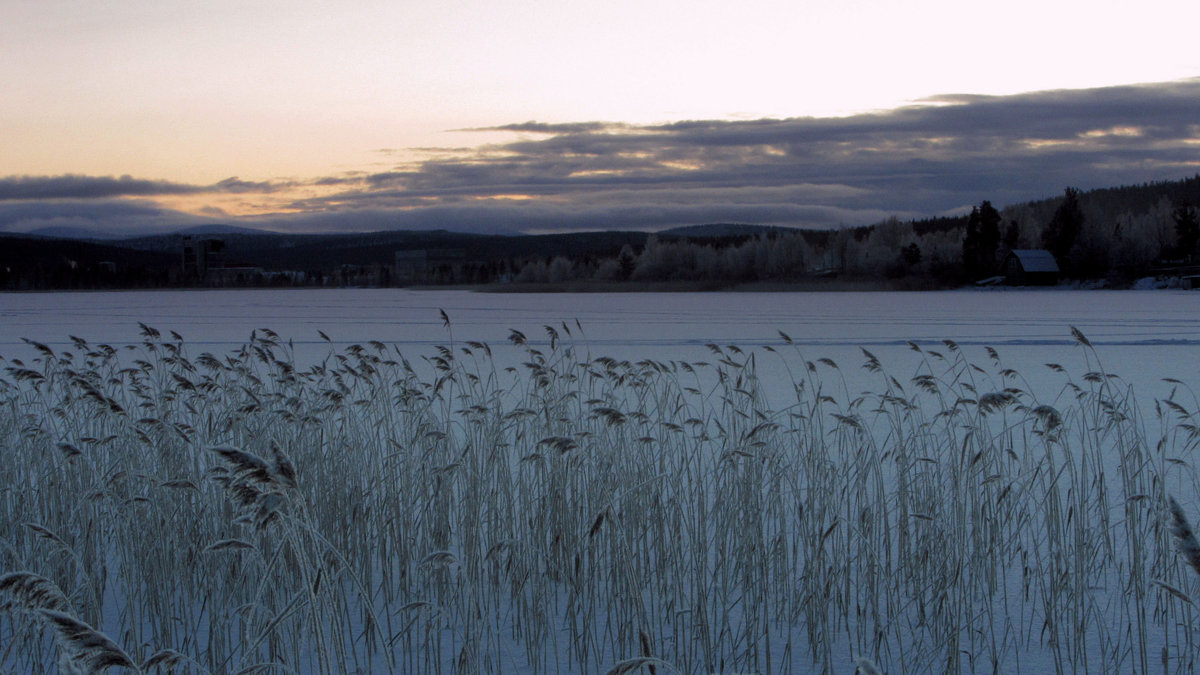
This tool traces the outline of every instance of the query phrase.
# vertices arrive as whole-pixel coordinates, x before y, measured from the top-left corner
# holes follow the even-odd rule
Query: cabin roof
[[[1011,251],[1011,255],[1016,256],[1023,270],[1027,273],[1058,273],[1060,270],[1052,253],[1044,249],[1015,249]]]

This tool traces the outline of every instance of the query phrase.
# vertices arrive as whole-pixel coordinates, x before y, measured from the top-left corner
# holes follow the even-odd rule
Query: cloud
[[[825,185],[854,187],[857,192],[816,201],[827,206],[855,205],[901,212],[936,213],[985,199],[1005,203],[1055,194],[1068,185],[1091,187],[1176,177],[1195,172],[1200,163],[1196,151],[1200,138],[1194,121],[1200,113],[1200,79],[1172,83],[1070,91],[1053,91],[1003,97],[953,95],[938,97],[898,110],[837,118],[804,118],[737,121],[699,120],[638,127],[598,123],[562,124],[523,123],[489,129],[538,132],[545,138],[524,138],[470,155],[432,159],[417,167],[368,175],[363,189],[331,197],[342,204],[371,202],[415,205],[429,199],[489,198],[510,193],[575,201],[608,189],[659,194],[668,189],[698,196],[715,189]]]
[[[259,228],[300,233],[393,230],[426,230],[439,229],[494,234],[508,234],[576,230],[655,230],[686,223],[736,222],[813,222],[833,226],[841,222],[878,222],[893,212],[880,210],[858,210],[832,206],[779,203],[747,205],[717,204],[661,204],[642,202],[622,205],[590,205],[541,203],[533,204],[456,204],[401,210],[368,208],[296,215],[282,215],[261,217],[242,223]]]
[[[226,193],[264,193],[273,192],[286,186],[289,184],[280,184],[263,181],[259,182],[243,181],[236,177],[231,177],[218,182],[208,191]]]
[[[246,224],[296,231],[340,231],[390,229],[445,229],[498,232],[586,229],[649,229],[710,222],[738,222],[815,227],[869,224],[891,215],[907,218],[955,212],[986,199],[1000,205],[1057,195],[1067,186],[1089,188],[1180,178],[1200,171],[1200,80],[1080,90],[1045,91],[1010,96],[942,95],[902,108],[843,117],[740,120],[689,120],[648,126],[614,122],[545,123],[532,121],[474,130],[516,134],[510,142],[424,152],[425,160],[374,173],[345,173],[298,182],[253,182],[232,178],[205,187],[123,178],[0,178],[0,201],[148,197],[191,192],[237,194],[247,201],[268,193],[284,212],[245,220]]]
[[[0,178],[0,201],[68,199],[102,199],[123,196],[149,196],[186,194],[200,191],[196,186],[155,180],[136,179],[127,175],[119,177],[97,177],[68,174],[60,176],[45,177],[39,176],[12,176]]]
[[[520,132],[558,135],[563,134],[589,133],[601,132],[616,129],[623,129],[632,128],[628,125],[604,122],[544,123],[533,121],[529,121],[522,123],[509,124],[498,126],[469,129],[465,131],[501,131]]]
[[[141,179],[126,175],[119,177],[90,176],[68,174],[57,176],[16,176],[0,177],[0,201],[75,199],[80,200],[125,197],[148,197],[212,193],[236,194],[243,193],[267,193],[293,186],[291,182],[243,181],[236,177],[228,178],[211,185],[193,185],[160,180]]]
[[[817,227],[868,224],[893,214],[906,219],[953,212],[986,199],[1003,204],[1056,195],[1069,185],[1087,188],[1182,177],[1198,171],[1196,116],[1200,85],[1192,84],[1036,94],[1017,97],[952,97],[895,111],[845,118],[683,122],[639,128],[589,125],[519,125],[522,131],[540,131],[546,138],[519,140],[468,155],[432,159],[414,167],[373,174],[335,194],[298,201],[290,206],[315,215],[303,219],[306,228],[323,224],[340,229],[360,224],[387,227],[517,231],[618,228],[641,229],[726,221]],[[355,216],[387,209],[391,218]]]

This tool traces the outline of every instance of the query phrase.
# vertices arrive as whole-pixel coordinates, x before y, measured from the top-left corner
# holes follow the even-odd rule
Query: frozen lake
[[[1005,365],[1036,381],[1046,371],[1045,362],[1060,363],[1075,375],[1086,371],[1082,350],[1076,349],[1069,328],[1075,325],[1095,345],[1106,369],[1132,383],[1143,401],[1170,392],[1161,377],[1200,383],[1200,294],[1183,291],[1038,291],[974,290],[910,293],[715,293],[508,294],[390,289],[322,289],[308,290],[175,291],[0,294],[0,355],[7,359],[33,357],[22,337],[59,347],[70,346],[69,334],[116,346],[140,342],[138,322],[182,334],[191,349],[219,353],[244,342],[252,330],[265,327],[294,342],[298,361],[322,358],[331,348],[317,333],[323,330],[337,348],[374,339],[396,346],[415,357],[453,339],[504,345],[512,328],[524,332],[533,343],[548,341],[544,326],[569,327],[593,356],[659,360],[708,358],[707,343],[748,348],[782,345],[780,330],[792,337],[804,359],[833,358],[849,376],[861,372],[862,347],[879,356],[888,370],[905,382],[916,360],[907,343],[937,349],[946,338],[957,342],[972,361],[986,363],[985,345],[997,349]],[[450,315],[453,333],[444,328],[439,309]],[[576,320],[585,332],[579,337]]]
[[[101,382],[113,395],[49,365],[46,378],[13,368],[13,419],[39,426],[9,424],[9,493],[38,497],[5,501],[7,523],[36,523],[85,543],[84,531],[121,531],[104,567],[136,576],[108,602],[106,632],[137,644],[186,645],[182,634],[132,634],[121,604],[150,607],[162,594],[137,579],[173,586],[189,550],[218,538],[199,559],[215,569],[234,554],[246,565],[275,559],[241,538],[224,509],[194,507],[222,494],[192,448],[283,446],[312,477],[254,497],[254,513],[272,515],[285,494],[304,505],[304,524],[354,555],[386,617],[417,616],[386,632],[405,673],[438,670],[463,653],[495,672],[562,672],[565,663],[598,673],[652,643],[691,672],[721,671],[727,657],[738,672],[848,671],[856,655],[871,654],[892,672],[1039,672],[1144,671],[1159,653],[1178,673],[1193,670],[1195,577],[1177,559],[1160,500],[1172,495],[1191,515],[1200,499],[1193,434],[1173,425],[1194,420],[1200,294],[1176,291],[965,291],[916,293],[503,294],[343,290],[0,294],[0,367],[46,358],[23,338],[75,352],[70,335],[122,348],[122,360],[146,356],[138,323],[181,334],[198,371],[156,379],[133,367]],[[487,341],[505,370],[483,386],[438,376],[436,346]],[[292,342],[297,364],[330,363],[296,379],[278,361],[245,356],[214,367],[198,354],[227,355],[263,327]],[[707,369],[593,362],[567,376],[579,363],[549,359],[555,378],[537,385],[542,354],[508,344],[513,329],[544,353],[555,332],[583,358],[709,362]],[[113,468],[138,498],[109,500],[102,521],[75,503],[95,481],[112,482],[84,461]],[[222,618],[262,591],[198,584],[188,602],[201,626],[211,601]],[[377,370],[348,347],[374,340],[393,346],[424,372],[410,379],[397,363]],[[9,569],[48,569],[47,538],[12,535]],[[326,625],[353,626],[360,590],[327,586]],[[1097,359],[1136,391],[1136,405],[1099,383]],[[195,531],[182,527],[177,498],[210,520]],[[861,364],[873,353],[906,394]],[[344,638],[357,659],[368,650],[356,625]],[[229,660],[218,642],[194,646],[221,664]],[[1154,419],[1155,399],[1178,398],[1162,421]],[[286,633],[300,647],[311,634],[299,622]],[[763,390],[744,384],[750,354]],[[292,606],[291,578],[271,603]],[[65,475],[83,486],[73,491],[48,489]],[[1017,391],[1018,406],[996,402],[1000,391]],[[275,631],[274,608],[254,619]],[[52,447],[67,456],[42,471]],[[807,360],[817,375],[798,390]],[[1080,347],[1071,327],[1086,335],[1095,351]],[[154,537],[142,534],[154,523],[171,524]],[[480,364],[475,350],[455,367]]]
[[[780,329],[803,345],[872,346],[939,342],[947,337],[965,345],[1055,345],[1072,343],[1066,327],[1076,325],[1097,345],[1147,346],[1200,344],[1200,294],[1181,291],[961,291],[907,293],[684,293],[509,294],[390,289],[171,291],[0,294],[0,346],[20,345],[20,337],[67,344],[66,333],[85,333],[89,339],[118,343],[136,341],[137,321],[180,332],[191,343],[240,344],[252,329],[266,326],[301,343],[317,341],[318,328],[343,344],[370,338],[411,345],[439,343],[448,337],[437,310],[447,311],[457,331],[478,340],[503,341],[511,328],[538,333],[544,324],[581,321],[592,345],[683,347],[708,343],[777,344]]]

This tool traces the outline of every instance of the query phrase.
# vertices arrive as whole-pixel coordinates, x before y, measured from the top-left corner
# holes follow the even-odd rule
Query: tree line
[[[788,282],[834,277],[894,282],[907,287],[948,287],[997,277],[1010,250],[1043,248],[1054,254],[1064,278],[1105,279],[1117,285],[1172,267],[1200,264],[1200,174],[1183,180],[1087,191],[1067,187],[1059,197],[998,208],[985,199],[964,215],[903,221],[893,217],[874,225],[823,230],[760,228],[754,233],[701,237],[675,233],[643,235],[628,232],[569,234],[508,238],[433,232],[414,245],[462,246],[467,254],[461,264],[432,266],[421,283],[450,285],[641,284],[657,282],[705,283]],[[161,248],[151,251],[72,241],[8,237],[0,238],[0,289],[15,290],[154,287],[200,285],[179,275],[180,255]],[[300,272],[286,272],[287,258],[264,266],[268,273],[248,276],[245,285],[395,285],[403,282],[389,273],[397,244],[377,233],[365,237],[357,248],[323,245],[324,256],[353,250],[356,265],[339,260],[296,259]],[[276,246],[271,255],[281,256],[302,246]]]
[[[1200,179],[1200,175],[1185,180],[1084,192],[1068,186],[1060,197],[998,209],[984,199],[965,216],[902,221],[893,217],[870,227],[842,228],[829,232],[775,230],[721,243],[651,236],[640,251],[627,245],[615,256],[600,258],[543,257],[524,261],[514,280],[519,283],[560,283],[578,280],[613,282],[684,281],[791,281],[829,276],[885,280],[908,280],[916,287],[954,286],[1000,276],[1007,253],[1021,249],[1046,249],[1054,255],[1064,278],[1086,280],[1102,279],[1118,285],[1161,271],[1165,267],[1200,263],[1197,247],[1200,242]]]

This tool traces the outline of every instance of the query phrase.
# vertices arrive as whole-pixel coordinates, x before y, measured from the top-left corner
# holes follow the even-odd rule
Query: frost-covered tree
[[[853,250],[852,245],[855,239],[853,231],[842,225],[828,240],[823,258],[823,267],[846,271],[857,267],[857,250]]]
[[[962,252],[961,245],[962,241],[960,231],[956,230],[948,230],[940,232],[932,232],[920,238],[920,243],[922,258],[919,268],[922,273],[932,278],[946,282],[960,281],[962,273],[961,256]]]
[[[1049,217],[1049,211],[1043,216],[1038,209],[1028,204],[1019,204],[1006,207],[1002,210],[1002,218],[1008,220],[1009,224],[1005,234],[1005,241],[1010,250],[1019,249],[1042,248],[1043,244],[1041,239],[1043,226]]]
[[[631,271],[630,279],[648,281],[665,280],[671,275],[672,271],[668,262],[667,245],[661,242],[656,235],[650,235],[644,248],[637,260],[636,267]]]
[[[908,265],[904,263],[902,256],[903,248],[916,239],[912,222],[902,222],[893,216],[874,226],[861,249],[861,272],[873,276],[883,276],[894,278],[903,276],[909,272]]]
[[[755,268],[756,256],[752,246],[741,245],[734,247],[725,248],[721,257],[721,265],[724,271],[724,278],[737,281],[753,280],[758,276]]]
[[[692,279],[696,277],[697,254],[700,247],[694,243],[686,240],[672,241],[662,241],[656,235],[651,235],[631,275],[632,279],[645,281],[683,279]]]
[[[696,268],[696,277],[702,279],[715,279],[724,278],[724,272],[721,266],[721,257],[715,248],[710,245],[706,245],[699,248],[696,252],[695,262]]]
[[[765,272],[767,276],[774,278],[792,278],[801,276],[807,271],[810,258],[812,254],[809,246],[804,237],[798,234],[786,234],[777,237],[770,241]]]
[[[560,283],[572,279],[573,265],[570,260],[562,256],[557,256],[552,259],[547,273],[548,279],[551,283]]]
[[[547,264],[544,260],[539,259],[530,261],[523,266],[516,277],[516,281],[522,283],[546,283],[549,279],[549,272]]]
[[[602,281],[618,281],[625,278],[618,258],[609,258],[601,261],[598,266],[593,276],[594,279]]]
[[[629,244],[625,244],[621,249],[617,258],[619,269],[621,279],[629,279],[637,265],[637,255]]]

